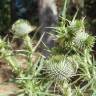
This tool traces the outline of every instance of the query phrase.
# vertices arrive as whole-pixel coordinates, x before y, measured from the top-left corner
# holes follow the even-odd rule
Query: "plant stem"
[[[9,63],[15,72],[18,73],[19,71],[19,65],[15,57],[13,56],[6,56],[5,58]]]
[[[32,45],[30,37],[28,35],[28,34],[24,36],[25,46],[26,44],[26,46],[29,50],[30,51],[32,52],[33,50],[32,49]]]

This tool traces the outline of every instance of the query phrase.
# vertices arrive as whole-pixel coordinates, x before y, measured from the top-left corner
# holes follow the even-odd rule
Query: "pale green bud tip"
[[[74,42],[75,46],[81,47],[85,45],[85,41],[88,39],[89,35],[88,33],[84,32],[80,32],[78,31],[74,39],[73,40],[73,44]]]
[[[35,30],[36,27],[35,26],[31,26],[31,24],[26,20],[20,19],[16,21],[12,26],[12,31],[15,32],[15,35],[22,36],[31,32],[34,30]]]

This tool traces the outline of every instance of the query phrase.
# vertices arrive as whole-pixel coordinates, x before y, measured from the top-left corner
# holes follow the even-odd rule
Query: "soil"
[[[6,64],[5,63],[3,60],[0,60],[0,96],[5,96],[3,95],[8,96],[15,96],[10,94],[13,94],[14,92],[14,91],[18,90],[18,86],[17,88],[16,84],[8,82],[10,81],[10,80],[13,76],[13,74],[10,67]],[[9,93],[10,95],[8,95]]]

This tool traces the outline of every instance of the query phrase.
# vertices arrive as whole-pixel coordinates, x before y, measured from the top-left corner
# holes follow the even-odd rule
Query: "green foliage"
[[[70,52],[74,51],[75,53],[78,52],[82,52],[86,49],[91,50],[94,45],[95,41],[95,37],[90,34],[87,32],[86,31],[84,25],[85,27],[84,23],[84,19],[80,20],[76,20],[74,17],[72,21],[70,21],[66,19],[62,18],[62,20],[59,26],[55,28],[54,28],[56,32],[57,42],[58,46],[59,45],[57,49],[56,48],[56,52],[59,52],[61,51],[58,51],[59,49],[62,50],[61,53],[63,52],[64,53],[66,52],[67,54],[70,50]]]
[[[54,93],[53,95],[50,93],[48,91],[49,86],[47,86],[51,84],[51,82],[47,82],[42,84],[43,80],[43,77],[41,77],[41,73],[39,72],[41,72],[43,68],[44,61],[43,57],[42,59],[39,58],[37,62],[36,63],[36,64],[31,64],[31,66],[32,67],[28,68],[28,70],[23,73],[24,72],[21,72],[16,81],[16,83],[20,86],[18,87],[22,88],[22,90],[19,94],[18,92],[18,96],[22,94],[23,96],[27,95],[28,96],[47,96],[45,95],[52,96],[50,95],[54,96]],[[41,64],[38,65],[39,62]]]
[[[2,59],[3,58],[7,63],[8,61],[8,64],[14,69],[11,69],[17,73],[19,72],[19,69],[18,69],[20,65],[19,66],[19,62],[18,64],[17,61],[13,54],[14,54],[10,45],[11,44],[7,42],[7,44],[4,39],[3,41],[0,37],[0,58]]]
[[[8,28],[10,24],[11,19],[10,16],[11,18],[10,13],[10,0],[1,0],[0,3],[0,32]]]

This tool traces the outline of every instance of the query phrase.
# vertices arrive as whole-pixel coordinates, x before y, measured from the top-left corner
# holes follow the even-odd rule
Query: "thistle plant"
[[[45,67],[49,76],[50,77],[58,81],[62,81],[66,79],[68,79],[73,76],[75,76],[78,68],[78,64],[74,58],[74,57],[69,56],[71,57],[69,57],[57,55],[58,56],[53,56],[50,58],[48,58],[50,59],[46,61]]]
[[[13,24],[12,29],[14,35],[18,37],[23,39],[26,46],[30,51],[34,51],[32,49],[32,45],[30,37],[27,35],[34,30],[35,30],[36,27],[31,26],[31,25],[28,21],[21,19],[19,20],[18,20]]]
[[[61,51],[66,53],[70,51],[81,52],[82,52],[86,49],[92,50],[92,48],[95,42],[95,37],[88,33],[88,31],[87,33],[85,29],[84,18],[81,20],[77,20],[73,18],[73,20],[71,21],[68,20],[63,18],[62,16],[62,20],[59,26],[55,28],[54,28],[56,32],[57,42],[59,46],[58,47],[58,51],[59,49],[64,51]]]
[[[95,41],[95,37],[90,34],[87,32],[86,33],[85,27],[84,23],[85,25],[84,21],[84,17],[83,19],[78,21],[79,20],[73,20],[71,23],[72,26],[74,26],[74,28],[77,28],[76,33],[72,41],[73,45],[76,50],[77,47],[77,49],[85,51],[83,50],[87,49],[90,49],[91,50],[94,45]]]
[[[86,32],[82,32],[78,31],[76,34],[76,35],[73,40],[72,42],[74,46],[75,50],[77,48],[81,50],[88,49],[90,49],[91,50],[95,42],[95,38],[87,33]],[[76,48],[75,49],[75,47],[76,47]]]

